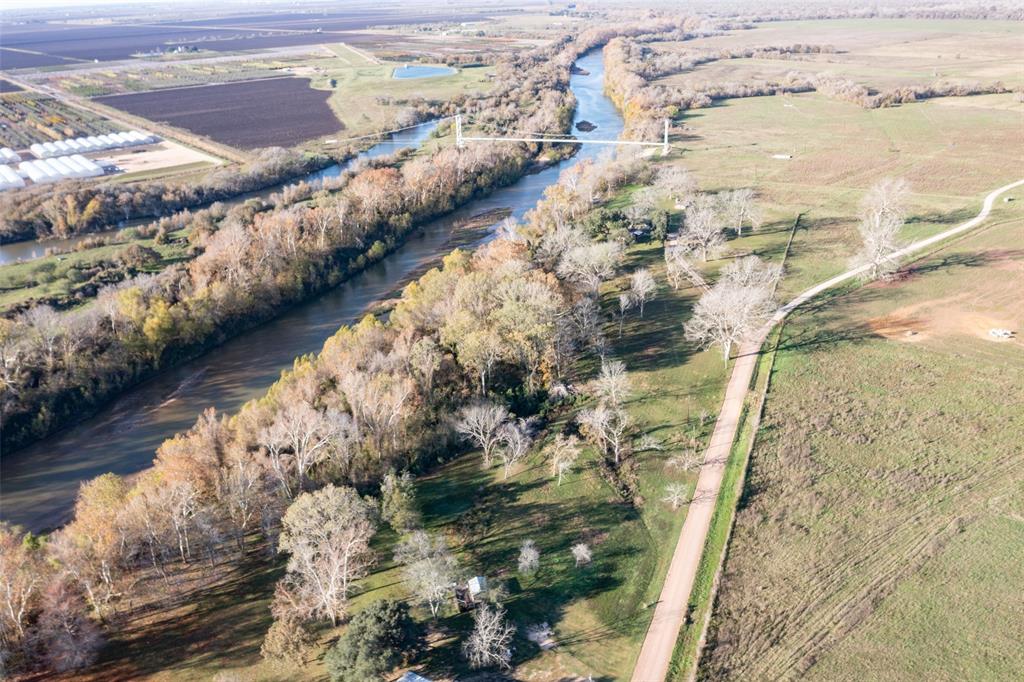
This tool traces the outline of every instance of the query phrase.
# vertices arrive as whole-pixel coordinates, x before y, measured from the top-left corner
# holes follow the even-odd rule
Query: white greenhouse
[[[0,190],[24,187],[25,183],[19,174],[6,165],[0,165]]]
[[[0,161],[6,164],[21,162],[22,159],[12,148],[5,147],[0,150]]]

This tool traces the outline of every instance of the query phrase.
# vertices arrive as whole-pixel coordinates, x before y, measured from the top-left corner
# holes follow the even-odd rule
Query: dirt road
[[[720,413],[706,453],[692,502],[681,530],[664,585],[632,676],[632,682],[661,682],[665,679],[681,626],[685,617],[688,602],[709,529],[729,453],[736,436],[743,405],[758,359],[761,346],[769,331],[793,310],[818,294],[864,273],[869,267],[865,266],[847,271],[803,292],[779,309],[765,328],[751,341],[743,344],[739,349]],[[998,196],[1011,189],[1024,185],[1023,179],[994,190],[986,196],[982,209],[974,218],[946,231],[914,243],[893,254],[901,259],[980,225],[988,216]]]

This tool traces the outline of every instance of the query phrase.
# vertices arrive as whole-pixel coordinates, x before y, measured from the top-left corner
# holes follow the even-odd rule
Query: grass
[[[782,335],[770,394],[738,514],[702,670],[703,678],[767,679],[798,676],[804,679],[1009,679],[1024,670],[1024,657],[1004,638],[1021,627],[1021,596],[1005,589],[1020,570],[1012,558],[1024,550],[1018,496],[1024,481],[1024,461],[1017,446],[1022,432],[1017,406],[1024,398],[1018,378],[1024,368],[1019,341],[996,343],[986,336],[991,324],[1021,329],[1024,319],[1014,294],[1022,280],[1024,253],[1006,247],[1020,231],[1021,208],[1001,205],[987,230],[952,244],[913,265],[905,282],[842,291],[794,312]]]
[[[941,99],[870,111],[812,94],[789,97],[762,97],[730,100],[707,109],[691,111],[682,119],[686,128],[676,144],[683,150],[661,162],[681,164],[693,172],[705,191],[747,186],[756,188],[767,219],[765,240],[799,214],[803,214],[780,293],[786,297],[844,270],[858,243],[856,228],[859,201],[873,183],[885,176],[906,178],[911,187],[910,218],[903,235],[908,240],[930,235],[977,214],[983,194],[1020,175],[1018,152],[1024,142],[1020,119],[1024,105],[1013,103],[1012,95]],[[775,153],[793,154],[792,160],[772,159]],[[783,248],[775,238],[772,248]]]
[[[491,88],[490,74],[494,71],[491,67],[459,68],[455,74],[421,79],[394,79],[391,72],[403,64],[396,62],[374,63],[342,46],[330,46],[337,56],[331,59],[309,60],[305,69],[293,69],[294,74],[312,77],[311,87],[332,92],[328,103],[345,128],[341,138],[366,134],[390,127],[397,115],[410,106],[410,102],[422,98],[431,101],[445,100],[461,95],[475,95],[486,92]]]
[[[659,49],[682,50],[787,46],[799,43],[834,46],[837,53],[808,56],[799,60],[740,59],[717,62],[665,79],[678,85],[693,81],[777,77],[791,71],[806,73],[831,72],[877,89],[909,85],[929,84],[939,79],[988,83],[1000,80],[1013,87],[1024,84],[1020,62],[1019,44],[1024,32],[1019,23],[1011,21],[964,21],[905,19],[845,19],[841,20],[769,22],[747,30],[685,42],[656,45]]]
[[[118,184],[163,178],[171,175],[175,175],[203,170],[213,167],[215,164],[209,161],[197,161],[189,163],[121,174],[111,178],[112,183]]]
[[[33,300],[65,295],[75,286],[85,281],[82,273],[105,263],[116,262],[119,256],[129,245],[133,244],[154,249],[161,257],[144,269],[148,272],[158,272],[173,264],[187,259],[186,230],[169,233],[169,242],[157,245],[153,239],[125,239],[119,236],[112,238],[118,242],[72,252],[38,258],[29,261],[7,264],[0,268],[0,311],[8,310]]]

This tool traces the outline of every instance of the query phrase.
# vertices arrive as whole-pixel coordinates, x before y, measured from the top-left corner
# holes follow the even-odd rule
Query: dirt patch
[[[974,309],[970,297],[966,294],[899,308],[886,315],[870,319],[867,324],[873,332],[888,339],[906,342],[919,342],[933,337],[940,338],[952,335],[965,335],[993,342],[1007,342],[1015,339],[1000,338],[989,333],[994,329],[1006,329],[1017,331],[1018,323],[1008,315]]]
[[[138,148],[129,148],[114,150],[97,155],[97,159],[114,164],[127,173],[146,171],[152,171],[201,162],[206,162],[212,164],[221,164],[220,160],[212,156],[168,140],[164,140],[157,144]]]
[[[895,313],[870,320],[868,324],[872,332],[880,336],[893,340],[912,343],[921,341],[929,337],[927,330],[927,322],[919,318],[902,315]]]

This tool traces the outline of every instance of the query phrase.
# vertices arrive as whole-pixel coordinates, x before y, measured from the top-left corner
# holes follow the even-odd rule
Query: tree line
[[[312,156],[280,148],[271,148],[258,151],[254,160],[244,166],[219,169],[206,174],[199,180],[176,183],[153,181],[123,185],[74,182],[32,187],[16,192],[6,192],[0,195],[0,243],[31,239],[66,238],[74,235],[103,230],[134,219],[156,217],[274,186],[295,177],[309,173],[332,162],[326,157]]]

